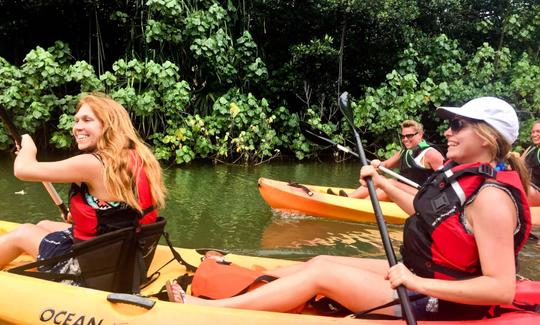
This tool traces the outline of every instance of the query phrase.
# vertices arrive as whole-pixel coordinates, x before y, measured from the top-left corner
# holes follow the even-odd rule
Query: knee
[[[36,222],[36,226],[41,228],[48,229],[49,227],[53,222],[49,220],[42,220],[37,223]]]
[[[306,283],[309,283],[314,286],[316,292],[320,292],[324,291],[327,285],[328,275],[332,273],[333,264],[327,256],[317,256],[306,262],[306,266],[303,273],[305,277]]]
[[[326,263],[330,262],[330,260],[332,257],[328,255],[319,255],[312,258],[308,261],[308,263],[319,264]]]
[[[310,270],[324,272],[325,268],[327,271],[327,268],[331,267],[332,262],[331,261],[331,256],[323,255],[318,255],[320,256],[316,256],[309,260],[306,264],[307,268],[312,269]]]

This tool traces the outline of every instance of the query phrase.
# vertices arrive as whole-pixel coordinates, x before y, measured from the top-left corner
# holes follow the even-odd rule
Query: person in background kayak
[[[386,260],[332,256],[318,256],[306,262],[267,272],[278,279],[252,291],[232,298],[216,300],[205,300],[185,295],[180,286],[173,283],[171,291],[174,301],[192,304],[273,311],[288,311],[319,294],[329,297],[352,311],[363,311],[389,302],[397,296],[395,289],[402,284],[411,294],[418,293],[422,298],[410,303],[418,320],[480,319],[488,316],[494,306],[510,304],[514,299],[516,283],[516,259],[530,232],[530,213],[523,184],[528,185],[528,173],[522,161],[510,154],[511,145],[517,137],[519,126],[516,113],[508,103],[493,97],[482,97],[468,102],[461,107],[442,107],[438,110],[451,119],[450,126],[444,133],[448,143],[448,163],[433,174],[415,196],[394,186],[387,178],[381,176],[372,165],[361,168],[361,177],[371,177],[376,187],[382,189],[411,216],[406,222],[401,253],[404,262],[390,267]],[[376,312],[401,317],[401,307],[393,305]]]
[[[77,105],[72,132],[79,150],[83,153],[67,159],[51,162],[41,162],[36,159],[37,149],[35,143],[29,135],[23,135],[21,143],[14,165],[14,173],[17,178],[26,181],[40,181],[60,183],[72,183],[70,191],[70,213],[72,224],[45,220],[35,224],[23,224],[12,232],[0,236],[0,269],[24,252],[40,260],[68,253],[74,241],[88,240],[100,234],[123,227],[156,222],[157,208],[163,206],[166,191],[162,178],[162,169],[150,150],[143,142],[132,125],[129,115],[122,105],[102,93],[83,94]],[[50,269],[42,267],[39,271],[50,271],[58,273],[77,273],[78,263],[72,258],[70,261],[56,265]]]
[[[396,153],[388,159],[382,162],[376,159],[371,161],[371,165],[377,168],[381,166],[391,169],[399,166],[399,173],[403,176],[421,185],[432,173],[443,165],[444,159],[442,154],[423,139],[424,131],[422,124],[412,120],[405,120],[401,125],[401,138],[404,148]],[[366,198],[369,193],[367,187],[361,186],[347,196],[354,198]],[[416,193],[416,189],[408,185],[397,180],[391,180],[396,186],[412,194]],[[387,200],[388,198],[384,191],[378,190],[378,197],[382,200]]]
[[[531,206],[540,206],[540,120],[535,121],[532,127],[530,136],[533,143],[534,144],[527,148],[521,156],[521,158],[525,163],[529,169],[531,177],[531,186],[529,190],[529,202]]]

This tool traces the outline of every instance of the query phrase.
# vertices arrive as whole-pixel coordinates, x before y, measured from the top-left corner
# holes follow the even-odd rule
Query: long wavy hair
[[[166,190],[163,180],[161,166],[149,148],[139,136],[132,123],[129,115],[124,107],[113,99],[102,93],[94,92],[82,95],[76,107],[77,112],[85,104],[90,107],[103,126],[103,132],[97,143],[96,151],[104,161],[104,175],[106,188],[110,195],[121,200],[141,212],[142,209],[138,201],[137,182],[134,172],[143,167],[147,177],[155,207],[164,207]],[[134,152],[136,156],[132,157]]]
[[[530,175],[528,170],[523,161],[516,155],[511,152],[512,147],[502,136],[501,134],[492,127],[486,123],[481,121],[475,121],[471,123],[473,128],[478,135],[481,138],[489,143],[489,148],[492,161],[501,162],[508,164],[514,170],[518,173],[526,193],[528,193],[530,182]]]

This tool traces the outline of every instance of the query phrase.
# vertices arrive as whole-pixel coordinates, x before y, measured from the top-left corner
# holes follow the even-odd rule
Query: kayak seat
[[[69,253],[48,259],[27,264],[7,270],[10,272],[54,281],[73,280],[86,287],[106,291],[124,293],[140,293],[140,286],[148,282],[147,271],[152,261],[160,238],[164,231],[166,220],[160,216],[155,223],[144,225],[140,227],[125,227],[96,237],[92,239],[75,243]],[[32,271],[28,271],[42,265],[52,265],[72,258],[77,258],[80,268],[80,274],[66,274]]]

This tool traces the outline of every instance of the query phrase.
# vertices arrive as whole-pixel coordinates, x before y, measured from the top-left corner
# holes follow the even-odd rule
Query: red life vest
[[[157,219],[158,213],[157,209],[153,205],[153,201],[147,177],[145,172],[141,165],[140,160],[136,155],[134,151],[130,151],[130,166],[136,178],[136,182],[139,204],[142,209],[142,213],[122,202],[115,206],[109,206],[105,209],[96,208],[88,204],[85,197],[88,193],[87,185],[83,182],[80,186],[73,183],[70,189],[70,211],[73,222],[73,232],[75,239],[82,240],[88,240],[98,235],[122,228],[130,226],[154,223]]]
[[[517,263],[517,255],[529,236],[531,225],[530,211],[525,193],[517,172],[513,171],[496,171],[488,164],[477,163],[460,165],[449,163],[442,169],[435,172],[426,182],[420,191],[416,195],[413,203],[416,213],[407,220],[404,229],[404,237],[401,253],[404,264],[419,276],[432,278],[449,279],[461,278],[480,275],[481,271],[477,247],[474,235],[466,230],[463,222],[464,216],[464,208],[469,199],[475,195],[486,181],[490,180],[496,185],[508,190],[516,202],[518,210],[518,228],[514,235],[514,245]]]

